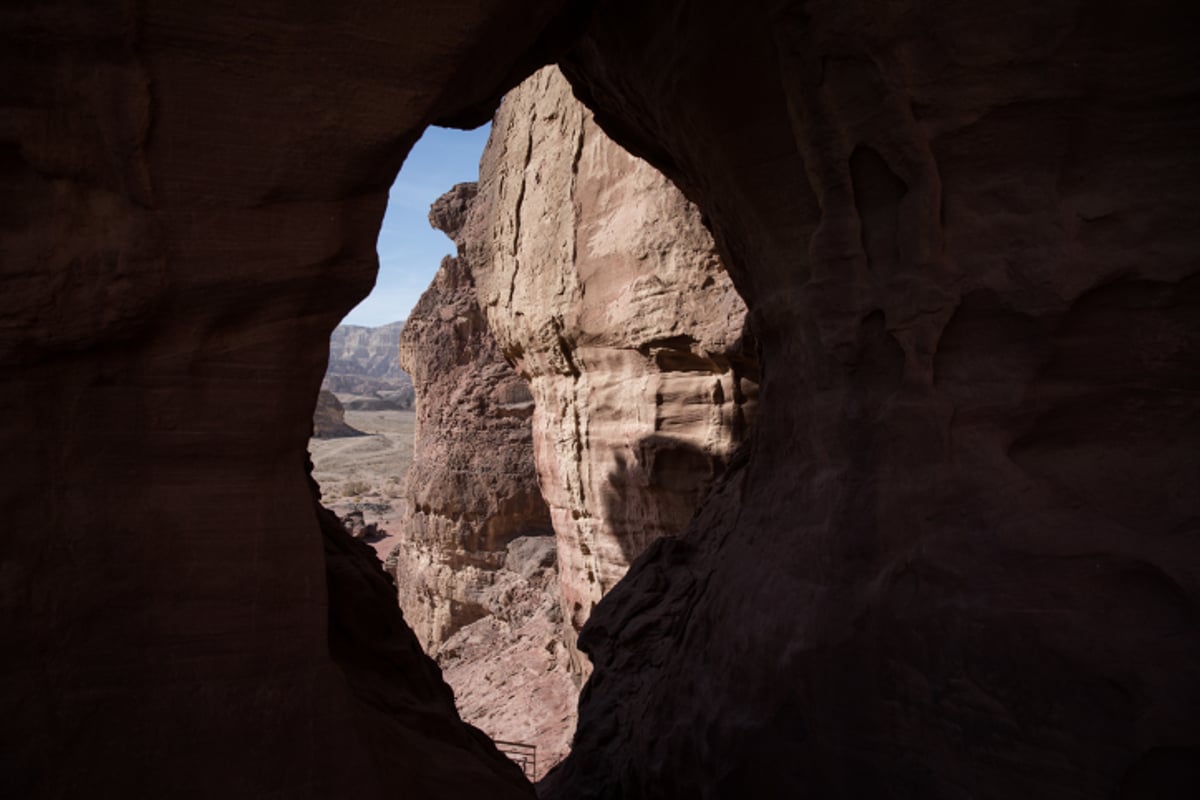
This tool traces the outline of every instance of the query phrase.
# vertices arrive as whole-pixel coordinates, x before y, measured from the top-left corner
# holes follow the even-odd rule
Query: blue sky
[[[375,289],[342,320],[347,324],[377,326],[406,318],[438,269],[442,256],[455,253],[455,245],[441,232],[433,229],[428,222],[428,210],[433,201],[458,182],[477,180],[479,159],[489,134],[490,124],[471,131],[430,127],[411,151],[391,190],[377,245],[380,262],[380,269]]]

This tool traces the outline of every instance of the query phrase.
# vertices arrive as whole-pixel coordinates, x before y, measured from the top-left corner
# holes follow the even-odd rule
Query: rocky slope
[[[540,778],[567,755],[575,729],[578,694],[577,676],[571,671],[570,654],[563,641],[554,537],[517,538],[508,544],[502,565],[478,597],[488,614],[458,630],[443,642],[437,659],[448,684],[454,689],[456,705],[463,718],[497,739],[536,746],[536,762],[531,777]]]
[[[616,584],[632,561],[656,538],[680,532],[745,435],[753,411],[758,362],[748,337],[744,306],[726,274],[699,213],[659,171],[627,153],[599,129],[556,68],[546,68],[505,96],[482,160],[479,191],[461,239],[487,318],[503,350],[530,384],[534,400],[533,432],[539,477],[556,532],[566,641],[573,650],[576,670],[585,676],[591,666],[574,651],[575,635],[601,597]]]

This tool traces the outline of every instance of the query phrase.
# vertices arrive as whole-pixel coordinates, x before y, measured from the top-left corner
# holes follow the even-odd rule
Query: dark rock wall
[[[64,2],[6,4],[0,14],[0,447],[0,566],[0,793],[7,796],[262,797],[463,796],[465,791],[529,797],[505,759],[471,737],[398,615],[380,622],[370,639],[390,654],[365,656],[341,643],[343,622],[379,612],[381,571],[363,551],[324,553],[314,493],[305,477],[305,447],[332,328],[372,285],[377,262],[374,245],[389,185],[425,124],[486,108],[541,60],[530,55],[561,3],[462,2],[436,9],[417,3]]]
[[[547,797],[1111,797],[1125,775],[1172,769],[1156,749],[1200,745],[1200,393],[1200,156],[1200,56],[1196,13],[1179,3],[763,3],[730,9],[691,3],[605,2],[562,67],[610,133],[666,170],[706,212],[731,273],[750,306],[764,364],[757,429],[750,451],[682,537],[654,545],[595,611],[579,642],[595,661],[573,754],[544,787]]]

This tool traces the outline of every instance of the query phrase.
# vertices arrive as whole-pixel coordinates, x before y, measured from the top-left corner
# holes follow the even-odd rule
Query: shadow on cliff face
[[[630,448],[632,459],[618,453],[615,466],[608,476],[604,493],[604,507],[610,530],[620,533],[615,538],[626,563],[631,563],[658,537],[677,534],[691,518],[707,490],[725,470],[725,459],[683,439],[660,434],[654,434],[640,439]]]
[[[654,349],[653,357],[661,373],[686,372],[711,373],[725,379],[715,382],[710,400],[714,408],[721,408],[722,425],[710,429],[702,446],[694,440],[657,431],[632,443],[625,452],[615,454],[615,465],[607,477],[604,493],[604,512],[608,530],[613,531],[626,565],[633,562],[655,539],[679,533],[693,517],[705,495],[725,471],[734,452],[748,440],[754,421],[762,366],[750,316],[745,316],[740,337],[720,353],[692,353],[694,342],[688,340],[677,346]],[[722,443],[709,440],[714,434],[727,438]]]

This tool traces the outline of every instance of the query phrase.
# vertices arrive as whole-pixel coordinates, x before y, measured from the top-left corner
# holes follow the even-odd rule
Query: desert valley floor
[[[369,541],[383,560],[396,542],[400,510],[397,500],[402,479],[413,457],[414,412],[409,410],[346,410],[345,422],[365,435],[357,436],[310,440],[309,447],[314,466],[313,475],[321,487],[323,503],[341,517],[355,510],[361,510],[366,524],[375,523],[386,535]]]

